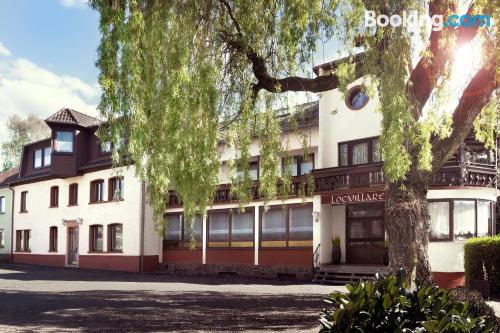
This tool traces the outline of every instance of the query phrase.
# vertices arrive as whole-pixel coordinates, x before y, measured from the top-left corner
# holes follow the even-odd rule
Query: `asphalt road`
[[[171,332],[233,331],[284,332],[315,332],[319,329],[318,314],[323,304],[321,299],[334,290],[345,290],[344,287],[336,287],[275,281],[188,277],[64,269],[27,266],[0,265],[0,332]]]

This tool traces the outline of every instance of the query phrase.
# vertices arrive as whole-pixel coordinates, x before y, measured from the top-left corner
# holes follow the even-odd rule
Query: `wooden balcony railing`
[[[365,165],[319,169],[313,170],[312,174],[314,178],[315,186],[314,193],[324,193],[333,191],[339,189],[353,189],[361,187],[368,187],[378,185],[382,185],[386,182],[382,170],[382,163],[374,163]],[[465,167],[447,164],[434,175],[431,181],[431,186],[438,187],[461,186],[494,187],[498,186],[496,167],[492,165],[480,165],[472,164]],[[230,184],[222,184],[215,193],[214,200],[214,204],[237,202],[237,198],[230,192]],[[301,193],[307,193],[307,186],[306,177],[293,177],[289,196],[297,196]],[[171,190],[167,205],[169,207],[182,205],[177,195]],[[251,191],[253,200],[258,200],[261,198],[259,194],[259,181],[254,183]]]

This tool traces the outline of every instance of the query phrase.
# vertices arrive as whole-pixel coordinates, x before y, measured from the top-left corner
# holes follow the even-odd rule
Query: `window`
[[[313,236],[313,226],[312,219],[313,221],[312,211],[312,207],[289,207],[289,233],[290,239],[299,240],[311,240]]]
[[[112,149],[112,143],[109,141],[104,142],[100,143],[99,151],[101,155],[103,155],[110,154]]]
[[[71,206],[77,205],[78,203],[78,184],[73,184],[69,185],[69,197],[68,204]]]
[[[0,214],[5,214],[6,210],[6,201],[4,196],[3,196],[1,197],[0,198]]]
[[[209,212],[207,216],[208,232],[208,245],[211,247],[253,247],[254,231],[254,215],[253,210],[240,213],[236,210],[217,210]]]
[[[447,202],[429,202],[428,207],[428,211],[430,218],[430,240],[447,240],[451,239],[450,230],[450,203],[446,201]]]
[[[44,147],[43,154],[43,165],[46,166],[50,166],[51,164],[51,152],[52,150],[50,146],[45,148]]]
[[[17,230],[16,233],[16,251],[23,252],[29,252],[31,247],[31,237],[30,230]]]
[[[91,182],[91,184],[90,189],[91,187],[90,196],[90,201],[91,203],[102,202],[104,201],[104,181],[102,180],[96,180]]]
[[[115,252],[121,252],[123,248],[123,229],[122,224],[113,224],[109,226],[108,227],[108,233],[109,237],[108,246],[108,251]]]
[[[491,231],[490,226],[492,226],[492,206],[490,202],[486,201],[479,200],[477,208],[477,237],[488,236]]]
[[[34,167],[37,168],[41,168],[43,164],[43,150],[41,149],[36,149],[34,155]]]
[[[430,240],[465,240],[474,237],[480,237],[490,235],[493,229],[493,206],[490,201],[469,199],[462,199],[458,200],[434,200],[429,202],[428,209],[430,217]]]
[[[109,183],[108,190],[109,188],[108,199],[110,201],[116,201],[123,200],[124,196],[124,181],[123,177],[116,177],[109,179]]]
[[[346,94],[346,98],[345,100],[346,104],[350,109],[355,110],[359,110],[365,106],[368,103],[369,99],[368,95],[364,92],[361,86],[355,86],[350,89]]]
[[[58,228],[54,226],[49,228],[49,251],[52,252],[57,252],[58,238]]]
[[[247,210],[241,213],[237,211],[233,211],[231,217],[231,237],[232,245],[234,245],[236,241],[251,241],[251,246],[253,246],[254,232],[254,210]],[[245,245],[241,243],[237,243],[240,245]]]
[[[284,208],[281,206],[272,207],[266,212],[262,212],[261,219],[261,247],[308,247],[312,246],[313,230],[312,204],[305,205],[289,205]]]
[[[358,140],[347,142],[339,143],[339,166],[345,166],[356,165],[381,162],[382,160],[380,145],[378,138],[368,138],[366,139]]]
[[[52,186],[50,190],[50,207],[58,207],[59,199],[59,190],[58,186]]]
[[[285,158],[282,158],[282,170],[288,170],[291,174],[291,176],[301,176],[306,174],[310,172],[314,169],[314,154],[310,154],[306,156],[302,155],[293,156],[289,159]],[[287,163],[288,161],[288,165],[286,165]]]
[[[191,243],[191,238],[192,230],[194,234],[196,246],[201,246],[202,234],[202,229],[203,225],[201,217],[197,216],[193,223],[193,230],[191,227],[191,223],[185,221],[184,217],[182,213],[174,213],[172,214],[166,214],[165,218],[167,226],[165,231],[164,238],[165,242],[164,243],[165,247],[190,247]]]
[[[456,200],[454,203],[454,212],[453,219],[454,223],[453,227],[454,233],[454,238],[457,240],[463,240],[474,237],[475,231],[475,201],[460,201]]]
[[[259,179],[259,165],[258,161],[253,161],[255,162],[250,162],[249,169],[250,178],[255,181]]]
[[[27,212],[27,196],[28,192],[26,191],[22,191],[24,192],[21,192],[20,212]]]
[[[72,153],[73,149],[74,133],[70,131],[57,131],[56,134],[56,141],[55,148],[56,146],[56,151],[62,153]]]
[[[94,225],[90,226],[90,247],[91,252],[102,252],[103,250],[103,226],[101,225]]]
[[[4,248],[5,246],[4,229],[0,229],[0,248]]]

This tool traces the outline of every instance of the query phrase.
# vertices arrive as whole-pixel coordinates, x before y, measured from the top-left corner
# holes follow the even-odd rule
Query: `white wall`
[[[337,89],[319,93],[319,163],[315,166],[318,168],[338,167],[338,143],[341,142],[370,137],[379,136],[381,132],[381,123],[382,117],[380,113],[376,112],[377,100],[370,99],[365,107],[360,110],[352,110],[347,107],[344,100],[344,94]],[[348,88],[359,84],[363,82],[363,77],[351,83]],[[337,114],[332,114],[335,110]]]
[[[5,197],[5,214],[0,213],[0,230],[3,230],[4,246],[0,248],[0,254],[7,254],[11,253],[11,238],[12,216],[12,191],[8,188],[0,188],[0,197]]]
[[[82,176],[65,179],[54,179],[30,184],[20,185],[15,187],[16,194],[14,212],[14,230],[31,229],[31,254],[49,254],[49,227],[54,226],[58,227],[58,250],[56,254],[66,254],[67,240],[67,227],[63,226],[62,219],[69,220],[83,219],[83,223],[80,227],[79,234],[79,255],[87,255],[89,251],[89,226],[95,224],[103,224],[104,236],[103,250],[107,250],[107,225],[115,223],[123,223],[123,254],[105,253],[109,255],[131,255],[136,256],[140,254],[141,183],[134,175],[134,168],[110,169],[85,174]],[[90,182],[97,179],[104,179],[104,188],[105,198],[107,198],[108,185],[107,180],[118,173],[124,177],[124,200],[117,202],[109,202],[93,204],[89,204],[90,196]],[[78,183],[78,206],[68,207],[69,187],[73,183]],[[49,209],[50,199],[50,190],[51,186],[59,186],[59,207]],[[24,191],[28,191],[27,200],[27,213],[20,213],[20,193]],[[147,247],[148,252],[153,252],[151,248]]]

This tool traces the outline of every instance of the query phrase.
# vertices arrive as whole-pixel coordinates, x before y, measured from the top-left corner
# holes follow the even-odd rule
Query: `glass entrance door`
[[[383,264],[383,252],[385,233],[383,219],[384,205],[376,204],[378,205],[356,205],[348,206],[347,211],[347,240],[346,244],[347,254],[346,253],[347,263],[354,264]]]
[[[68,256],[67,254],[68,261],[68,265],[78,265],[78,248],[79,232],[79,228],[77,227],[69,227],[68,230]]]

